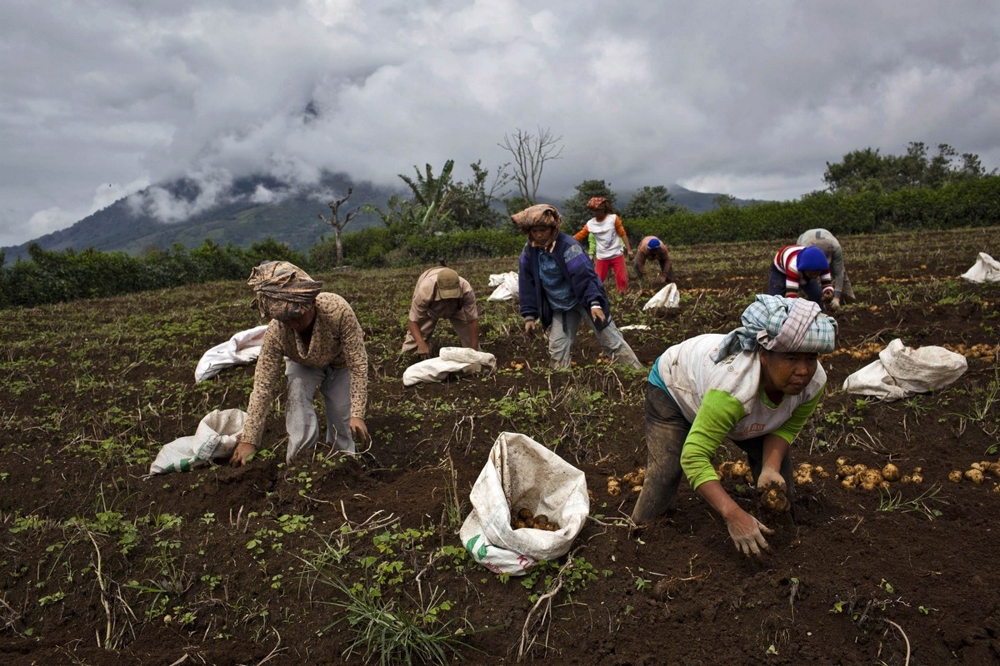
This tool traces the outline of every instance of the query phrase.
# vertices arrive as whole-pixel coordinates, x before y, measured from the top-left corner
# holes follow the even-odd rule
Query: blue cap
[[[661,242],[658,238],[654,237],[648,241],[647,248],[653,250],[658,248],[661,246]]]
[[[797,256],[797,267],[798,271],[817,271],[824,272],[829,270],[829,264],[827,259],[822,250],[815,246],[808,246],[801,250]]]

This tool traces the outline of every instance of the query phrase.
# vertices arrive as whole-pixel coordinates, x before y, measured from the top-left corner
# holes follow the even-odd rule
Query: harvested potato
[[[759,500],[761,505],[767,509],[774,512],[787,512],[790,508],[790,506],[785,489],[781,486],[772,484],[761,488],[759,492]]]
[[[961,482],[964,473],[960,470],[954,470],[949,473],[948,478],[950,482],[957,483]]]
[[[852,474],[844,477],[841,481],[841,485],[845,488],[853,488],[857,486],[859,482],[859,478]]]
[[[749,464],[743,460],[737,460],[739,461],[734,461],[732,469],[732,478],[745,478],[751,473]]]
[[[610,496],[617,496],[621,493],[621,488],[619,480],[613,476],[609,476],[607,480],[607,491]]]
[[[979,469],[972,468],[964,472],[964,477],[976,484],[981,484],[984,480],[984,476],[983,472]]]
[[[525,507],[520,509],[517,514],[518,518],[524,521],[527,521],[533,518],[533,514],[531,510]]]
[[[822,478],[829,478],[829,473],[825,471],[825,469],[821,466],[814,466],[813,471],[814,474],[819,476]]]
[[[922,483],[924,479],[923,476],[915,471],[910,478],[912,483],[917,484]]]
[[[881,474],[884,480],[891,482],[899,480],[900,476],[900,470],[894,463],[888,463],[882,467]]]

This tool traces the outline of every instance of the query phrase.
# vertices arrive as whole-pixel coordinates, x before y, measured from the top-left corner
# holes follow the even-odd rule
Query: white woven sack
[[[435,383],[444,381],[454,374],[464,375],[482,372],[486,368],[492,371],[496,366],[496,360],[493,354],[460,347],[443,347],[439,352],[439,357],[427,359],[416,363],[405,369],[403,376],[403,384],[408,387],[421,383]]]
[[[958,379],[967,369],[967,361],[964,356],[938,346],[928,346],[915,349],[904,346],[901,339],[894,339],[879,353],[879,359],[848,376],[842,387],[848,393],[879,397],[887,401],[899,400],[913,395],[947,387]]]
[[[459,538],[475,560],[497,574],[523,575],[539,560],[551,561],[565,555],[582,529],[589,512],[589,500],[584,473],[528,436],[517,433],[504,432],[499,435],[490,452],[489,459],[473,486],[470,497],[473,509],[462,525]],[[534,515],[545,514],[561,528],[552,532],[531,528],[513,529],[511,525],[511,507],[528,508]]]
[[[204,381],[217,375],[227,368],[252,363],[258,358],[262,346],[263,338],[268,326],[263,325],[236,333],[229,340],[214,347],[207,351],[198,362],[195,372],[196,383]]]
[[[1000,281],[1000,263],[989,255],[985,253],[979,253],[976,263],[965,273],[961,277],[967,280],[975,283],[992,282],[996,282]]]
[[[507,273],[492,275],[490,277],[489,285],[496,287],[492,294],[488,297],[487,301],[504,301],[516,298],[518,294],[519,284],[518,273],[512,271]]]
[[[679,307],[680,299],[679,293],[675,283],[669,283],[660,290],[652,297],[647,302],[643,307],[643,311],[665,309],[670,309]]]
[[[212,459],[229,457],[235,448],[238,436],[243,430],[246,414],[243,410],[237,409],[213,410],[201,420],[194,435],[179,438],[164,445],[151,465],[149,474],[188,471],[195,467],[209,464]]]

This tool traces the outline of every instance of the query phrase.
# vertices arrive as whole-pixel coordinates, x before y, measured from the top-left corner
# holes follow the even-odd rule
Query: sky
[[[235,177],[266,173],[306,187],[326,169],[380,185],[401,186],[398,175],[455,160],[455,179],[471,179],[469,164],[478,161],[493,173],[512,157],[499,144],[517,132],[547,133],[562,152],[544,164],[540,192],[559,204],[584,180],[603,180],[618,194],[655,184],[764,200],[792,200],[822,188],[826,165],[865,147],[900,156],[913,141],[977,154],[988,171],[1000,167],[1000,10],[986,0],[615,0],[107,0],[3,0],[0,4],[0,247],[19,244],[70,225],[125,196],[139,197],[165,221],[176,221],[214,203]],[[180,202],[155,186],[181,176],[198,179],[204,192],[196,202]],[[264,201],[275,194],[262,189],[255,196]]]

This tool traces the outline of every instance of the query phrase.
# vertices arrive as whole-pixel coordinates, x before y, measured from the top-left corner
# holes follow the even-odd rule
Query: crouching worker
[[[830,267],[826,257],[820,248],[814,246],[788,245],[778,251],[770,267],[768,290],[769,295],[784,296],[790,298],[802,297],[818,303],[825,304],[831,302],[835,295]]]
[[[609,301],[604,288],[583,248],[576,239],[560,231],[561,215],[555,207],[547,204],[536,204],[512,216],[512,221],[529,238],[519,259],[519,292],[520,312],[525,320],[525,331],[531,334],[538,328],[548,331],[548,350],[552,367],[563,368],[570,366],[572,346],[582,321],[586,320],[597,336],[601,345],[613,362],[639,369],[643,367],[611,319]]]
[[[449,319],[463,347],[479,350],[479,325],[475,294],[469,282],[452,269],[444,267],[435,267],[424,272],[418,279],[411,302],[408,321],[408,332],[402,348],[403,353],[414,352],[426,359],[430,354],[429,342],[439,319]]]
[[[367,358],[361,327],[351,306],[339,295],[321,291],[322,284],[292,263],[271,260],[255,267],[248,281],[256,295],[254,303],[262,317],[271,319],[259,354],[243,432],[231,457],[231,464],[243,465],[260,444],[265,420],[279,390],[282,373],[288,378],[288,397],[286,403],[286,428],[289,438],[286,460],[289,464],[299,452],[314,446],[319,436],[319,425],[313,402],[317,387],[323,395],[327,428],[326,441],[335,443],[335,450],[356,453],[355,440],[370,441],[364,420],[367,398]]]
[[[829,311],[836,311],[841,305],[855,303],[856,297],[852,285],[845,269],[843,249],[839,241],[832,233],[825,229],[818,228],[807,230],[798,238],[797,243],[802,246],[815,246],[822,251],[828,262],[833,280],[834,297],[825,308]]]
[[[674,282],[674,273],[669,248],[655,236],[648,236],[641,239],[634,260],[634,268],[639,280],[649,280],[650,276],[645,264],[651,260],[655,260],[659,266],[659,272],[651,280],[657,284],[668,284]]]
[[[773,532],[737,505],[721,485],[710,459],[726,436],[746,453],[757,490],[775,485],[783,489],[791,502],[793,489],[792,468],[789,446],[818,405],[827,377],[818,360],[818,354],[831,352],[835,346],[836,321],[821,312],[818,303],[759,294],[742,315],[743,326],[727,334],[702,334],[668,348],[652,365],[645,400],[645,435],[648,451],[645,482],[631,517],[635,523],[646,523],[674,508],[682,471],[699,496],[721,515],[739,552],[757,555],[768,546],[764,535]]]

